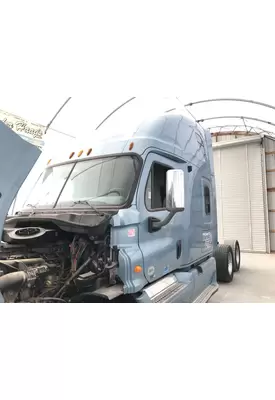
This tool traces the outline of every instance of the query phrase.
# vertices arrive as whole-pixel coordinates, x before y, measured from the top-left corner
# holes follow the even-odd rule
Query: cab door
[[[10,129],[4,123],[0,122],[0,241],[2,236],[3,226],[7,215],[13,201],[18,191],[24,182],[38,158],[41,152],[37,147],[24,140]]]
[[[139,245],[143,255],[144,263],[144,274],[149,282],[156,280],[168,274],[175,269],[180,267],[182,261],[183,249],[184,223],[184,211],[176,214],[168,224],[157,231],[153,232],[149,232],[149,218],[153,217],[158,220],[162,221],[169,213],[166,209],[166,172],[170,169],[183,169],[186,175],[187,167],[185,163],[179,163],[154,153],[150,153],[147,157],[144,167],[138,191],[137,202],[137,207],[140,213]]]
[[[200,218],[201,249],[201,253],[202,257],[212,256],[213,252],[212,222],[213,203],[212,196],[211,185],[211,181],[204,176],[203,176],[201,180],[201,185]],[[199,268],[197,271],[197,276],[195,282],[195,293],[196,297],[200,295],[212,282],[213,278],[213,265],[209,260],[200,265],[201,271]]]

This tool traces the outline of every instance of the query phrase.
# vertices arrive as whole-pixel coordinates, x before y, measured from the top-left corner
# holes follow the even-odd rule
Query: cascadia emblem
[[[151,277],[153,277],[155,273],[155,268],[156,267],[152,266],[148,268],[148,275]]]

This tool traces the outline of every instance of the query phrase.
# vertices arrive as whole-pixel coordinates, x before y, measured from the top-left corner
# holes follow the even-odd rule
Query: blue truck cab
[[[231,282],[234,274],[239,269],[240,252],[238,240],[228,244],[218,244],[216,194],[211,133],[178,111],[174,110],[142,121],[137,128],[126,136],[117,136],[76,148],[59,159],[50,160],[44,172],[36,184],[24,208],[14,216],[6,218],[2,228],[2,245],[0,249],[0,290],[4,302],[133,302],[140,303],[207,302],[218,289],[218,281]]]

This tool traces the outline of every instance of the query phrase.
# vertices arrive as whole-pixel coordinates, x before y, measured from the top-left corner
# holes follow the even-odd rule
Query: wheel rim
[[[233,258],[231,252],[229,252],[228,255],[228,271],[230,275],[232,275],[233,269]]]
[[[238,246],[236,248],[236,265],[238,266],[240,262],[240,250]]]

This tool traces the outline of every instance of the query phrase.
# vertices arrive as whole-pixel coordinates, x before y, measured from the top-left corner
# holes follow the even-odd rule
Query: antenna
[[[48,124],[46,127],[44,134],[45,135],[52,124],[56,118],[63,109],[71,99],[73,97],[69,97],[65,102],[60,108],[49,123]]]
[[[122,107],[135,99],[137,98],[135,97],[133,97],[131,98],[122,104],[113,111],[98,125],[95,130],[96,130],[106,122],[115,112],[122,108]]]

